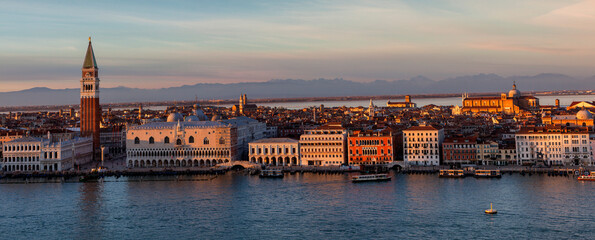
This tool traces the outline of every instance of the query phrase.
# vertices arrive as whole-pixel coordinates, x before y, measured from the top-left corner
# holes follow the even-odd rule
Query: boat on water
[[[490,209],[485,210],[485,213],[488,214],[497,214],[497,210],[493,209],[492,204],[491,202],[490,204]]]
[[[88,174],[80,176],[79,181],[80,182],[98,182],[101,177],[100,173],[102,173],[106,171],[106,169],[101,167],[97,168],[98,169],[93,168]]]
[[[588,175],[582,175],[577,178],[577,180],[582,181],[595,181],[595,171],[593,171]]]
[[[352,178],[352,182],[359,182],[378,181],[390,181],[391,179],[391,177],[386,174],[371,174],[369,175],[359,175],[355,176]]]
[[[465,177],[464,171],[459,169],[458,170],[450,169],[448,170],[440,170],[439,173],[439,177],[444,178],[460,178]]]
[[[479,178],[501,178],[502,175],[501,174],[500,170],[475,170],[475,172],[474,177]]]
[[[262,170],[259,175],[260,178],[283,178],[284,176],[282,170]]]

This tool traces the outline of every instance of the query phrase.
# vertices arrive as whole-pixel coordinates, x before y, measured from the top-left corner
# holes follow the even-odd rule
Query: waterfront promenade
[[[0,183],[15,183],[74,182],[78,181],[80,177],[97,176],[102,177],[111,177],[132,176],[139,177],[146,176],[217,175],[224,174],[230,171],[242,171],[249,175],[254,175],[259,173],[261,166],[251,169],[247,169],[238,164],[231,164],[226,166],[200,167],[195,167],[127,168],[122,160],[117,161],[107,161],[103,163],[103,170],[99,172],[95,172],[91,171],[102,164],[84,166],[78,170],[54,172],[16,172],[10,173],[0,172]],[[334,166],[267,166],[266,169],[277,169],[289,174],[304,173],[327,174],[344,174],[352,172],[361,173],[396,171],[397,174],[437,174],[440,169],[452,169],[448,166],[409,166],[390,169],[384,165],[378,165],[374,166],[363,166],[360,169]],[[595,167],[564,166],[542,167],[518,166],[496,166],[486,165],[484,166],[474,166],[473,169],[480,169],[499,170],[504,174],[519,174],[524,175],[541,174],[545,174],[553,176],[572,176],[585,171],[595,171]]]

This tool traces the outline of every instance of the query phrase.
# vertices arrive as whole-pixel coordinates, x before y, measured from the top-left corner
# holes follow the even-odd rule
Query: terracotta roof
[[[324,125],[317,128],[315,129],[318,130],[342,130],[344,129],[341,124],[342,123],[328,123]]]
[[[293,139],[287,138],[264,138],[266,139],[262,139],[251,142],[252,143],[298,143],[299,141]]]
[[[455,137],[453,138],[446,138],[444,139],[444,143],[477,143],[477,138],[475,137]]]
[[[390,129],[383,129],[379,130],[361,130],[353,131],[350,136],[351,137],[367,137],[365,136],[373,137],[386,136],[390,136],[392,132]]]
[[[435,130],[439,130],[443,128],[437,128],[433,126],[413,126],[411,127],[410,127],[403,131],[420,131]]]
[[[573,127],[557,125],[546,125],[548,126],[538,127],[523,127],[515,134],[534,134],[555,133],[570,133],[568,134],[577,133],[588,133],[588,128],[584,127]]]

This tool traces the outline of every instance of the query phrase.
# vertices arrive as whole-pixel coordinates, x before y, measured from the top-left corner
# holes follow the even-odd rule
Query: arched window
[[[134,140],[134,144],[139,144],[140,142],[140,140],[137,136]]]
[[[219,140],[219,144],[225,144],[225,140],[222,136]]]
[[[190,143],[194,143],[194,137],[192,136],[190,136],[188,142]]]
[[[154,143],[154,139],[155,138],[151,137],[149,139],[149,144],[153,144]]]
[[[169,137],[165,137],[164,139],[164,143],[170,143],[170,141]]]
[[[203,141],[203,144],[208,145],[209,143],[209,142],[208,138],[205,137]]]
[[[176,142],[177,145],[182,145],[182,143],[181,139],[177,139]]]

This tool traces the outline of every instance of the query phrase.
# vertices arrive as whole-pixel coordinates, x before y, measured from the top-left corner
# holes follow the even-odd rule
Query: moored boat
[[[595,181],[595,171],[593,171],[589,174],[591,175],[582,175],[577,178],[577,180],[582,181]]]
[[[88,174],[83,175],[79,177],[79,182],[94,182],[99,181],[99,180],[101,177],[100,173],[106,172],[105,171],[105,169],[101,167],[100,167],[96,169],[95,168],[91,170]]]
[[[479,178],[501,178],[501,174],[500,170],[475,170],[475,172],[474,177]]]
[[[284,176],[282,170],[262,170],[259,175],[260,178],[283,178]]]
[[[465,177],[464,171],[459,169],[457,170],[450,169],[448,170],[440,170],[439,173],[439,177],[444,178],[458,178]]]
[[[391,177],[386,174],[371,174],[369,175],[361,175],[355,176],[352,178],[352,182],[358,182],[377,181],[390,181],[391,179]]]

